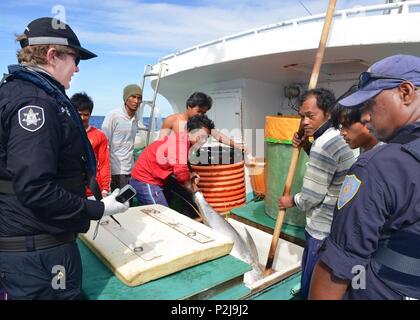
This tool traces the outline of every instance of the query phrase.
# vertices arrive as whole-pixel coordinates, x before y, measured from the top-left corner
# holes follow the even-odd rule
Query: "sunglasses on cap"
[[[358,89],[360,89],[364,87],[370,82],[374,80],[383,79],[387,79],[405,81],[409,81],[405,79],[404,78],[392,76],[377,74],[369,72],[362,72],[359,77]]]

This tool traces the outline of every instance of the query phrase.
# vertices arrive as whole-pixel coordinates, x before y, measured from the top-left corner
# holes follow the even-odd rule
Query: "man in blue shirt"
[[[418,248],[420,240],[420,96],[416,86],[420,86],[420,57],[405,55],[395,55],[384,59],[372,65],[368,72],[362,72],[359,81],[359,88],[356,92],[341,100],[340,104],[346,107],[356,107],[371,99],[369,128],[378,139],[389,144],[377,147],[361,155],[349,171],[341,189],[330,234],[321,247],[319,254],[320,258],[313,275],[310,293],[310,299],[395,299],[420,298],[420,252]]]

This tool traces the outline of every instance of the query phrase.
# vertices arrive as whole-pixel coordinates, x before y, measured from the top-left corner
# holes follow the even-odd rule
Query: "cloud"
[[[144,3],[138,4],[128,1],[123,1],[126,5],[118,6],[113,10],[105,15],[104,19],[123,32],[112,32],[122,40],[127,37],[131,41],[136,38],[144,46],[165,49],[173,51],[211,40],[259,26],[279,21],[285,18],[285,11],[283,6],[254,5],[254,6],[244,4],[232,5],[225,1],[223,5],[198,5],[192,6],[158,3]]]
[[[123,0],[106,1],[98,0],[89,1],[73,0],[62,0],[60,5],[64,6],[67,20],[79,36],[82,43],[98,45],[106,52],[113,52],[113,54],[134,55],[150,52],[149,56],[157,52],[164,55],[205,42],[250,29],[277,22],[308,15],[304,7],[297,1],[287,0],[283,1],[271,0],[260,1],[254,0],[233,0],[171,1],[162,2],[156,1],[145,1]],[[314,14],[325,12],[329,1],[307,1],[300,1]],[[51,13],[53,7],[58,3],[54,0],[43,1],[44,13]],[[19,5],[29,7],[39,7],[39,1],[22,0]],[[6,25],[16,26],[16,18],[20,25],[21,19],[9,16]],[[353,6],[361,1],[339,1],[348,6]],[[0,20],[3,18],[0,13]]]
[[[129,50],[159,49],[169,52],[179,50],[190,46],[251,28],[278,21],[285,18],[284,5],[294,2],[284,1],[280,7],[276,1],[262,1],[263,5],[256,1],[218,1],[214,2],[206,1],[198,1],[193,5],[158,2],[144,2],[129,0],[105,1],[62,1],[62,5],[66,10],[67,21],[72,25],[83,41],[96,44],[101,44],[109,48],[120,49],[123,45]],[[304,13],[302,8],[292,5],[298,9],[300,16]],[[54,6],[54,1],[46,1],[50,6]],[[288,6],[288,11],[292,8]]]
[[[130,56],[148,57],[152,57],[154,58],[159,55],[163,53],[159,52],[141,51],[102,51],[102,53],[107,54],[115,55]]]
[[[192,4],[153,2],[142,2],[130,0],[119,0],[110,2],[98,1],[93,2],[94,11],[85,12],[90,15],[88,21],[84,18],[84,28],[83,37],[93,43],[105,43],[112,47],[119,47],[123,45],[130,49],[138,50],[151,48],[165,50],[170,52],[180,50],[201,43],[250,29],[277,22],[308,15],[304,7],[299,2],[288,0],[282,2],[269,0],[261,1],[226,0],[204,1],[197,1]],[[314,14],[322,13],[327,9],[328,1],[302,1],[309,10]],[[348,6],[353,6],[361,1],[342,1]]]
[[[5,61],[15,61],[15,51],[19,45],[13,42],[14,34],[20,34],[30,20],[44,16],[54,16],[53,9],[57,4],[64,7],[67,21],[79,37],[83,46],[102,57],[82,64],[83,71],[78,78],[74,79],[71,92],[86,91],[95,99],[95,114],[103,114],[120,104],[121,88],[124,84],[138,81],[142,66],[149,63],[156,63],[158,59],[171,53],[240,32],[274,23],[309,15],[299,1],[291,0],[165,0],[160,1],[144,0],[42,0],[2,0],[0,4],[0,60]],[[328,0],[301,0],[313,15],[324,12],[327,8]],[[337,4],[337,10],[354,7],[356,5],[382,4],[381,0],[339,0]]]

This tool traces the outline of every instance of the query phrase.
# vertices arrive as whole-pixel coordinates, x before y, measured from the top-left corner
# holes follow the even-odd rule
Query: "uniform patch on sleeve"
[[[339,210],[345,206],[349,201],[351,201],[358,191],[361,184],[361,181],[354,174],[352,175],[347,175],[341,187],[337,203],[337,206],[338,210]]]
[[[40,129],[43,125],[45,121],[43,108],[42,108],[38,106],[26,106],[22,108],[21,108],[18,113],[19,121],[20,126],[24,129],[31,132],[34,132]]]

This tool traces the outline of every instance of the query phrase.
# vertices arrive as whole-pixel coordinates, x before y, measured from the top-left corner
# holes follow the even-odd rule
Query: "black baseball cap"
[[[24,33],[27,37],[27,39],[21,40],[20,44],[22,48],[32,45],[59,45],[68,46],[77,50],[78,50],[81,60],[86,60],[97,57],[97,55],[82,47],[76,35],[73,31],[70,26],[55,18],[43,17],[44,18],[39,18],[29,23],[25,29]]]

